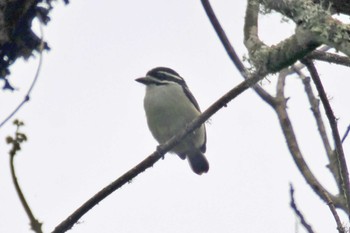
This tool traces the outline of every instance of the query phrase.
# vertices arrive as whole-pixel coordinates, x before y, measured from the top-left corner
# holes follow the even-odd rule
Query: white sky
[[[156,66],[168,66],[179,72],[185,79],[203,110],[242,80],[227,55],[212,28],[199,1],[140,1],[75,0],[67,6],[58,3],[52,14],[52,20],[45,30],[45,37],[52,49],[49,53],[45,52],[43,67],[30,101],[16,116],[27,124],[22,130],[28,135],[29,141],[23,145],[23,150],[16,158],[16,167],[19,181],[36,217],[44,223],[43,230],[49,232],[90,197],[138,163],[153,151],[157,145],[147,128],[143,107],[144,87],[134,80]],[[128,184],[108,197],[81,219],[80,224],[74,226],[71,233],[114,232],[192,233],[233,232],[296,232],[294,214],[289,207],[289,182],[295,185],[297,203],[317,232],[336,232],[336,226],[328,208],[309,188],[299,173],[288,151],[274,112],[251,91],[247,91],[214,116],[207,125],[208,142],[206,155],[210,164],[209,174],[196,176],[189,167],[188,163],[171,154]],[[332,178],[325,167],[327,162],[303,90],[300,79],[294,77],[288,77],[286,94],[290,97],[289,108],[302,149],[311,167],[322,183],[336,191]],[[0,130],[0,232],[30,232],[27,218],[20,204],[11,180],[7,153],[10,147],[4,143],[6,136],[14,133],[14,126],[10,122]],[[339,128],[342,133],[350,122],[349,98],[348,89],[350,82],[346,69],[319,63],[321,76],[335,112],[339,119]],[[245,1],[230,1],[219,0],[211,2],[233,44],[241,57],[247,53],[243,44],[243,23],[245,8]],[[11,82],[20,91],[0,93],[0,120],[6,117],[23,97],[32,81],[38,61],[32,58],[27,62],[17,62],[12,68]],[[275,43],[293,32],[293,26],[281,22],[280,17],[265,17],[260,28],[261,37],[268,43]],[[264,87],[274,90],[275,77],[263,82]],[[350,151],[349,138],[344,145],[346,152]],[[301,227],[298,232],[305,232]]]

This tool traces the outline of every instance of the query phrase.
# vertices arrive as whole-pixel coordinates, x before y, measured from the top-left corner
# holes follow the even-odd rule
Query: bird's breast
[[[190,122],[200,114],[200,113],[190,101],[182,90],[182,87],[176,84],[166,84],[168,85],[150,86],[147,87],[146,95],[144,101],[144,105],[146,113],[148,125],[153,135],[159,143],[163,143],[172,137],[182,129]],[[192,136],[195,144],[199,144],[204,142],[204,126],[201,126]]]

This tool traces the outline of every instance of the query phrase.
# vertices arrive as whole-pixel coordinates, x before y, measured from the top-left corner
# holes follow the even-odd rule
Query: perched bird
[[[144,100],[144,107],[146,114],[148,126],[154,138],[161,144],[165,142],[175,135],[195,118],[201,114],[199,106],[192,94],[189,90],[185,81],[179,74],[170,68],[162,67],[158,67],[149,71],[146,76],[136,79],[136,81],[146,85],[146,92]],[[195,173],[200,175],[209,171],[209,164],[203,153],[206,151],[206,130],[204,124],[188,135],[176,146],[170,151],[176,154],[182,159],[187,158],[192,169]]]

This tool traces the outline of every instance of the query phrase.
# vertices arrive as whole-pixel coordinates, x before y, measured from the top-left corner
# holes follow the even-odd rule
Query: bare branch
[[[17,153],[21,148],[21,143],[22,143],[27,140],[27,138],[25,134],[20,132],[19,130],[22,125],[23,127],[23,122],[16,120],[15,119],[14,123],[17,127],[15,135],[15,137],[10,137],[10,136],[6,139],[8,144],[12,144],[12,148],[9,153],[10,155],[10,167],[12,179],[15,187],[16,192],[25,211],[30,221],[31,229],[36,232],[38,233],[42,233],[42,228],[41,230],[42,223],[37,220],[34,215],[21,189],[16,175],[14,163],[14,158]]]
[[[226,51],[236,67],[240,72],[245,79],[247,78],[247,72],[242,62],[241,62],[239,57],[230,43],[228,38],[217,18],[210,4],[209,0],[201,0],[202,4],[205,11],[210,21],[216,32]]]
[[[301,14],[294,12],[294,9],[288,11],[288,7],[277,1],[273,1],[275,3],[274,8],[278,7],[283,8],[283,13],[292,17],[298,15],[301,21],[297,21],[296,18],[292,18],[299,24],[303,23],[298,29],[294,35],[275,46],[269,47],[264,44],[259,38],[258,33],[258,24],[259,0],[248,0],[248,4],[246,12],[244,32],[245,37],[244,41],[250,55],[250,58],[258,69],[263,70],[267,73],[276,71],[293,64],[299,59],[311,52],[320,45],[325,39],[318,40],[319,35],[313,30],[312,25],[304,24],[303,17],[307,17],[308,12],[306,7],[316,10],[325,11],[315,6],[308,0],[305,4],[301,4],[298,8],[304,8]],[[324,194],[325,192],[337,208],[341,208],[348,213],[348,209],[342,196],[335,196],[326,191],[310,170],[301,153],[286,109],[286,100],[284,96],[284,90],[286,71],[280,73],[277,89],[277,97],[275,98],[267,93],[267,99],[265,96],[265,91],[261,88],[263,94],[259,94],[260,90],[256,91],[267,103],[275,109],[279,118],[282,129],[286,138],[289,149],[297,166],[307,182],[315,192],[319,196],[326,202],[328,202]],[[221,26],[212,10],[208,1],[202,0],[203,5],[214,28],[230,57],[236,66],[241,72],[244,78],[245,70],[241,61],[240,62]],[[331,157],[332,151],[325,133],[324,125],[321,118],[317,117],[318,126],[328,157]],[[327,14],[320,17],[327,18],[329,25],[341,27],[344,26]],[[320,116],[319,111],[316,107],[313,94],[309,98],[312,103],[314,114]],[[330,39],[329,44],[338,48],[342,48],[347,51],[347,44],[334,45],[335,42]],[[340,33],[346,35],[347,31],[346,25]],[[307,80],[305,80],[305,88],[311,88]],[[329,46],[321,48],[322,52],[328,50]],[[320,56],[320,53],[316,52],[312,56]],[[261,2],[265,4],[272,1],[266,0]],[[312,17],[317,18],[317,14],[309,16]],[[301,70],[304,64],[300,64]],[[342,60],[337,57],[337,61]],[[299,68],[292,67],[299,70]]]
[[[319,101],[315,96],[311,87],[310,81],[310,77],[304,77],[302,80],[304,85],[305,91],[308,97],[310,105],[311,105],[311,109],[314,115],[319,133],[323,143],[329,162],[330,163],[328,167],[330,170],[337,183],[339,188],[341,187],[340,173],[337,160],[334,154],[335,154],[330,145],[325,127],[319,107]]]
[[[305,218],[298,208],[295,202],[294,193],[294,188],[292,184],[290,184],[290,196],[291,200],[290,205],[292,209],[293,209],[295,213],[299,218],[302,225],[306,229],[308,233],[316,233],[313,230],[311,225],[307,223],[306,219]]]
[[[342,144],[344,142],[348,135],[350,131],[350,125],[349,125],[345,133],[344,132],[344,136],[342,138]]]
[[[308,59],[313,59],[327,62],[332,63],[339,65],[342,65],[350,67],[350,58],[346,56],[341,56],[333,53],[329,53],[317,50],[315,50],[306,57]]]
[[[345,233],[345,230],[341,222],[337,212],[333,203],[331,199],[326,192],[323,191],[323,193],[326,199],[327,203],[327,205],[328,205],[335,220],[337,225],[337,229],[339,233]]]
[[[187,135],[204,123],[214,114],[219,110],[224,107],[233,99],[255,84],[264,77],[265,74],[255,73],[248,79],[242,82],[220,98],[198,117],[195,119],[177,134],[163,144],[158,146],[157,150],[133,168],[120,177],[109,185],[104,188],[87,201],[66,219],[55,228],[51,233],[61,233],[68,230],[85,214],[92,208],[101,201],[116,190],[123,186],[125,184],[129,182],[138,175],[147,169],[151,167],[171,149],[175,146]]]
[[[317,179],[312,172],[304,159],[303,155],[300,150],[289,116],[286,109],[287,108],[286,103],[287,101],[284,95],[285,80],[288,70],[282,70],[279,75],[277,87],[277,94],[276,99],[277,103],[275,107],[275,110],[278,116],[278,118],[290,152],[299,170],[306,181],[317,195],[326,202],[322,191],[323,189],[332,200],[336,207],[343,209],[345,212],[349,212],[341,197],[335,196],[328,192],[326,190]]]
[[[21,203],[24,208],[27,215],[30,221],[31,229],[36,232],[38,233],[42,233],[42,228],[41,230],[42,223],[37,220],[32,212],[30,207],[26,200],[18,182],[15,170],[14,163],[14,156],[10,156],[10,162],[11,174],[14,185],[17,193],[19,197]]]
[[[244,79],[248,79],[248,72],[243,63],[235,51],[228,38],[220,23],[217,18],[208,0],[202,0],[202,4],[211,23],[226,51],[231,60],[240,72]],[[258,95],[264,100],[271,105],[273,105],[273,97],[268,93],[260,86],[257,84],[253,86],[253,88]]]
[[[347,213],[349,213],[350,201],[350,190],[349,177],[346,160],[341,141],[337,125],[337,121],[335,117],[322,84],[317,71],[314,65],[311,60],[304,59],[302,61],[308,69],[317,89],[328,119],[332,130],[332,133],[335,144],[335,155],[337,158],[339,170],[340,170],[342,185],[341,189],[346,199],[347,205],[347,209],[348,209]],[[350,214],[349,217],[350,219]]]
[[[39,61],[37,69],[30,87],[26,94],[24,98],[14,110],[1,122],[0,123],[0,128],[14,116],[24,105],[26,103],[30,100],[30,96],[34,87],[37,82],[41,69],[43,58],[43,51],[45,48],[44,35],[43,30],[43,26],[40,20],[40,26],[41,38],[41,42],[38,48],[39,52]],[[41,17],[38,13],[38,17],[41,21]]]

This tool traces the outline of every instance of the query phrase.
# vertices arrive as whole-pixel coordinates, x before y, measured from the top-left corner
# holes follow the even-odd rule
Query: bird
[[[159,144],[162,144],[174,136],[189,123],[201,114],[200,108],[196,100],[190,91],[184,79],[177,72],[170,68],[164,67],[156,67],[147,72],[146,76],[134,80],[146,86],[146,93],[144,99],[144,108],[146,115],[148,127],[152,134]],[[189,134],[180,142],[170,152],[177,154],[182,159],[187,159],[194,173],[200,175],[209,171],[209,164],[204,154],[206,150],[206,142],[207,138],[205,125],[203,124],[198,128]]]

